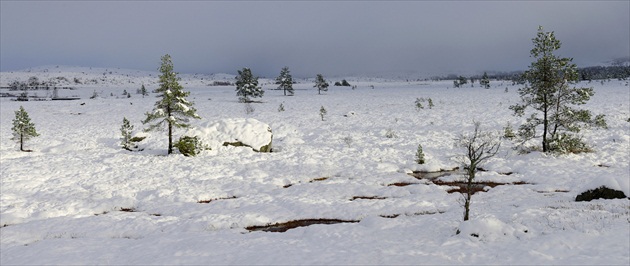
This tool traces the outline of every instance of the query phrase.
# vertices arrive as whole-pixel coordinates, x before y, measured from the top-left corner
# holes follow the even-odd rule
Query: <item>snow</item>
[[[100,81],[61,92],[80,96],[79,101],[40,101],[16,102],[0,97],[0,227],[0,264],[122,264],[126,265],[169,264],[525,264],[630,264],[630,206],[629,199],[573,201],[580,192],[604,185],[630,193],[630,91],[625,80],[579,84],[594,87],[595,95],[585,106],[596,114],[605,113],[609,129],[584,129],[582,138],[593,147],[594,153],[554,155],[535,152],[523,155],[512,149],[515,144],[505,139],[498,154],[483,166],[488,172],[478,172],[478,180],[512,183],[522,181],[528,184],[498,186],[472,196],[471,220],[463,222],[462,196],[407,175],[410,171],[454,169],[463,151],[453,144],[457,135],[473,130],[473,120],[481,122],[484,129],[500,133],[508,121],[516,128],[525,118],[514,117],[508,107],[518,101],[517,86],[493,80],[491,88],[452,88],[452,81],[413,81],[347,77],[358,88],[331,87],[325,95],[318,95],[311,80],[297,80],[295,96],[285,97],[273,82],[260,79],[265,93],[253,112],[247,115],[232,86],[206,86],[229,76],[223,75],[181,75],[181,83],[202,119],[193,121],[191,131],[176,129],[174,140],[185,134],[201,134],[214,148],[195,157],[166,155],[168,142],[166,132],[142,133],[145,112],[153,110],[156,94],[119,97],[123,89],[132,92],[144,83],[149,92],[157,86],[157,73],[115,69],[102,80],[104,69],[47,67],[48,71],[1,73],[0,84],[33,75],[73,78],[81,72]],[[20,152],[11,137],[11,122],[18,107],[23,105],[40,136],[25,143],[33,152]],[[303,219],[352,219],[360,222],[300,227],[282,233],[250,232],[244,228]],[[257,153],[246,147],[222,147],[218,136],[227,132],[257,145],[268,126],[273,130],[273,153]],[[124,116],[135,126],[134,136],[145,136],[143,151],[130,152],[120,147],[120,125]],[[436,107],[415,110],[414,98],[432,98]],[[413,163],[417,145],[422,144],[426,165]],[[324,122],[318,117],[321,105],[329,111]],[[398,182],[417,183],[401,187],[387,185]],[[281,102],[286,107],[284,112],[276,111]],[[442,179],[457,180],[457,173]],[[96,90],[100,97],[88,99]]]
[[[196,126],[192,129],[188,130],[184,135],[191,136],[197,136],[201,139],[203,143],[209,146],[213,149],[220,149],[225,142],[235,142],[239,141],[256,149],[269,144],[272,139],[272,134],[270,126],[253,118],[236,118],[234,119],[225,119],[214,122],[207,122],[204,124]]]

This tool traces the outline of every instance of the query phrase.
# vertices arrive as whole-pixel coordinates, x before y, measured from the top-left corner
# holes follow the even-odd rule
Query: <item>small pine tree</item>
[[[161,99],[155,103],[154,111],[146,113],[146,119],[142,122],[145,124],[158,120],[158,122],[149,126],[146,131],[161,129],[165,124],[168,129],[168,154],[172,154],[173,150],[173,127],[178,128],[185,128],[189,127],[189,118],[200,119],[192,103],[185,99],[190,93],[183,90],[182,86],[178,83],[179,77],[177,77],[177,73],[173,71],[173,64],[170,55],[166,54],[161,59],[161,65],[159,69],[161,73],[159,77],[160,86],[156,90]]]
[[[120,129],[121,133],[121,144],[123,148],[127,150],[131,150],[132,144],[131,139],[132,137],[133,125],[130,124],[129,120],[124,117],[123,119],[123,123]]]
[[[327,113],[327,111],[322,105],[319,111],[319,114],[321,118],[322,121],[324,121],[324,118]]]
[[[489,78],[486,72],[484,72],[484,73],[481,80],[480,81],[480,85],[482,85],[485,89],[489,89],[490,87],[490,83]]]
[[[420,109],[424,109],[424,107],[422,103],[426,100],[423,98],[416,98],[415,105],[417,111],[420,111]]]
[[[145,87],[143,83],[140,90],[140,91],[143,97],[148,95],[147,89]]]
[[[284,107],[283,103],[281,103],[278,108],[278,112],[282,112],[285,111],[285,107]]]
[[[236,88],[237,96],[239,96],[239,101],[244,103],[251,102],[250,97],[254,98],[258,98],[263,96],[264,92],[261,87],[258,86],[258,77],[254,77],[250,69],[248,68],[244,68],[238,71],[238,75],[236,78],[236,84],[235,82]]]
[[[508,139],[512,139],[516,136],[510,123],[511,122],[507,122],[506,128],[505,126],[504,129],[504,134],[503,138]]]
[[[423,149],[420,143],[417,148],[416,155],[416,163],[420,164],[424,164],[425,162],[425,156],[423,152]]]
[[[288,67],[285,67],[281,69],[280,75],[276,79],[276,83],[279,84],[278,89],[284,90],[283,91],[285,96],[286,96],[288,91],[290,97],[291,96],[294,95],[294,91],[292,86],[293,84],[293,80]]]
[[[330,85],[326,82],[321,74],[317,74],[314,87],[318,88],[318,94],[321,94],[321,91],[327,91],[329,86]]]
[[[19,110],[15,112],[15,117],[13,121],[13,140],[15,140],[19,143],[20,147],[20,151],[30,151],[28,150],[24,150],[24,143],[28,140],[33,137],[40,136],[36,131],[34,124],[31,121],[28,114],[22,106],[20,106]]]
[[[434,105],[433,102],[431,98],[429,98],[428,101],[428,105],[429,109],[433,109],[431,108],[435,106]]]

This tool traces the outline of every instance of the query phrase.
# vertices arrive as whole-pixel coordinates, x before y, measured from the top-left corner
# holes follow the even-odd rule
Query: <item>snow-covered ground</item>
[[[584,129],[583,138],[593,146],[594,152],[556,156],[535,152],[519,155],[510,141],[504,141],[499,154],[484,166],[477,179],[507,183],[522,181],[528,184],[498,186],[473,195],[471,221],[463,222],[462,195],[448,192],[449,188],[423,182],[407,174],[416,170],[435,171],[457,167],[463,151],[453,144],[458,134],[473,130],[473,121],[480,121],[484,130],[500,132],[509,120],[515,128],[525,119],[514,117],[508,107],[519,101],[517,90],[510,82],[492,81],[489,91],[478,86],[452,89],[452,81],[396,81],[364,78],[347,80],[358,88],[333,87],[319,96],[311,81],[301,80],[296,86],[295,96],[287,97],[266,79],[263,103],[252,104],[254,112],[247,115],[244,104],[239,103],[233,86],[207,86],[214,80],[232,80],[226,75],[182,75],[182,83],[202,118],[191,122],[198,126],[228,119],[253,118],[272,126],[274,153],[257,153],[246,147],[217,147],[192,158],[177,154],[166,156],[167,140],[165,132],[150,132],[153,145],[137,153],[120,148],[120,127],[125,116],[140,132],[145,113],[152,110],[156,94],[144,97],[135,92],[144,83],[149,91],[157,87],[157,73],[120,70],[108,71],[49,67],[25,72],[1,73],[0,86],[38,74],[41,80],[62,76],[71,81],[80,74],[87,80],[106,77],[94,84],[73,85],[78,89],[59,93],[80,96],[81,100],[16,102],[0,98],[0,236],[0,264],[456,264],[630,264],[630,204],[628,199],[574,202],[577,194],[605,183],[630,194],[630,89],[624,81],[582,83],[595,88],[595,95],[585,107],[597,114],[606,114],[609,129]],[[27,142],[30,153],[20,152],[11,135],[12,120],[20,104],[27,110],[40,136]],[[245,228],[302,219],[339,219],[359,222],[300,227],[283,232],[250,232]],[[415,98],[432,98],[435,107],[416,110],[414,105]],[[413,162],[418,143],[423,145],[427,163],[421,166]],[[321,105],[328,111],[323,122],[318,114]],[[418,183],[406,186],[387,186],[397,182]],[[122,95],[123,89],[131,93],[130,99]],[[285,112],[277,111],[282,102]],[[89,99],[96,90],[98,97]]]

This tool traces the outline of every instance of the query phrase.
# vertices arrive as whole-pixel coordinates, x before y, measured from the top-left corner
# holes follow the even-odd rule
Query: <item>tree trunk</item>
[[[171,113],[171,109],[169,104],[167,107],[168,123],[168,153],[169,155],[172,154],[173,147],[172,140],[172,121],[170,121]]]
[[[24,139],[24,135],[22,132],[20,135],[20,151],[24,151],[23,146]]]
[[[170,121],[168,124],[168,136],[169,140],[168,149],[168,154],[172,154],[173,147],[172,140],[172,125]]]

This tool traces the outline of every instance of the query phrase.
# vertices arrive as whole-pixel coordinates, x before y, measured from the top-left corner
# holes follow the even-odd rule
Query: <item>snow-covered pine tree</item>
[[[482,85],[485,89],[489,89],[490,87],[490,83],[489,78],[486,72],[484,72],[484,73],[481,80],[480,81],[480,85]]]
[[[17,141],[20,145],[20,151],[30,151],[28,150],[24,150],[24,143],[28,140],[33,137],[39,136],[40,135],[36,132],[34,124],[31,121],[28,114],[22,106],[20,106],[19,110],[15,111],[15,117],[13,121],[13,137],[12,139]]]
[[[286,96],[288,91],[290,97],[291,96],[294,95],[294,91],[292,86],[293,84],[293,80],[288,67],[285,67],[281,69],[280,75],[276,79],[276,83],[279,84],[278,89],[282,89],[284,91],[284,95]]]
[[[192,102],[185,99],[190,93],[183,90],[182,86],[178,82],[177,73],[173,71],[173,64],[170,55],[166,54],[161,59],[161,65],[159,69],[161,73],[159,77],[159,86],[156,90],[160,99],[155,104],[153,111],[146,113],[146,119],[142,121],[145,124],[157,121],[156,123],[150,125],[145,131],[151,131],[161,129],[166,125],[168,129],[168,136],[169,140],[168,149],[168,154],[171,154],[173,150],[173,143],[172,139],[173,131],[173,127],[180,128],[184,128],[189,127],[189,118],[199,119],[200,117],[196,112]]]
[[[258,86],[258,77],[254,77],[251,72],[250,68],[244,68],[238,71],[238,75],[236,78],[236,88],[237,96],[239,96],[239,101],[245,103],[253,101],[249,98],[258,98],[263,96],[264,92],[261,87]]]
[[[314,87],[318,88],[318,94],[321,94],[321,91],[327,91],[327,89],[329,85],[325,80],[322,75],[323,74],[317,74]]]

